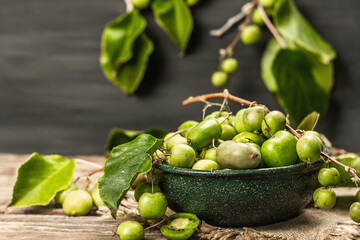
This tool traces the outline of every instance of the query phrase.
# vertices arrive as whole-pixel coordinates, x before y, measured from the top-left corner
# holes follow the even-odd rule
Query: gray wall
[[[200,119],[202,104],[185,107],[181,107],[181,101],[189,96],[219,91],[210,84],[210,75],[216,68],[218,56],[217,50],[230,42],[235,33],[235,29],[221,39],[208,37],[208,31],[221,25],[228,17],[237,13],[245,1],[241,0],[203,0],[201,4],[192,9],[195,19],[195,29],[190,42],[188,54],[184,59],[178,58],[178,50],[156,26],[150,11],[143,12],[148,21],[147,33],[155,42],[155,51],[150,60],[150,64],[144,80],[135,96],[128,96],[105,80],[98,63],[101,33],[105,24],[121,14],[125,8],[122,0],[64,0],[60,1],[38,0],[0,0],[0,152],[29,153],[35,151],[42,153],[77,154],[101,154],[109,131],[112,127],[139,130],[157,126],[170,130],[174,129],[185,119]],[[351,151],[359,151],[360,110],[359,106],[360,74],[360,35],[359,31],[360,19],[360,0],[341,1],[335,0],[296,0],[298,7],[325,39],[329,41],[339,53],[335,62],[336,84],[333,92],[330,109],[319,129],[329,137],[337,147],[346,148]],[[265,89],[260,77],[260,60],[262,51],[269,36],[267,35],[261,44],[255,47],[249,47],[239,44],[234,54],[240,63],[240,69],[232,76],[229,88],[231,93],[244,98],[267,104],[270,109],[279,109],[274,97]]]

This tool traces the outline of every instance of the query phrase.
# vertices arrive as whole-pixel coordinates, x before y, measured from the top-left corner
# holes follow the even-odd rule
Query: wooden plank
[[[77,217],[53,215],[24,215],[10,214],[8,215],[0,215],[0,239],[15,239],[19,240],[26,239],[73,239],[84,240],[101,239],[105,240],[112,239],[120,239],[115,233],[120,221],[113,220],[95,216]],[[164,239],[159,231],[151,230],[147,230],[145,236],[146,239]]]
[[[120,239],[115,233],[118,226],[123,220],[114,220],[109,217],[96,216],[95,208],[94,207],[89,216],[76,217],[72,216],[66,216],[61,208],[57,208],[52,201],[48,206],[34,206],[14,209],[11,214],[0,215],[0,239],[20,239],[76,239],[81,240],[90,239]],[[11,202],[12,188],[16,180],[17,168],[30,156],[27,154],[23,155],[1,153],[0,156],[0,187],[0,211],[4,211],[7,205]],[[72,156],[68,159],[82,159],[99,164],[103,164],[105,160],[105,156]],[[74,175],[75,177],[83,175],[95,169],[94,167],[78,163]],[[146,231],[146,239],[164,239],[159,231],[155,229],[150,229]]]

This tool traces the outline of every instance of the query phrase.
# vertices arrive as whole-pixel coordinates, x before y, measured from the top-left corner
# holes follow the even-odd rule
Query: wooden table
[[[329,211],[325,211],[313,208],[307,208],[297,217],[287,221],[266,226],[255,227],[255,231],[251,229],[235,229],[215,228],[203,223],[195,239],[246,239],[250,236],[254,239],[308,239],[313,236],[311,239],[343,239],[347,238],[356,239],[360,239],[360,227],[349,219],[348,214],[348,206],[353,201],[351,196],[353,196],[357,189],[337,189],[338,202],[335,208]],[[16,209],[9,214],[0,214],[0,239],[98,239],[120,239],[114,232],[122,219],[114,220],[107,216],[96,216],[93,211],[91,216],[75,217],[64,215],[62,209],[56,208],[53,203],[48,206],[36,206]],[[4,211],[7,205],[11,200],[12,192],[12,188],[16,179],[17,168],[26,160],[29,155],[0,154],[0,211]],[[164,239],[158,229],[154,228],[146,231],[145,239]],[[80,158],[100,164],[104,164],[105,158],[102,156],[76,156]],[[84,174],[92,170],[92,168],[82,164],[78,164],[75,173],[75,177]]]

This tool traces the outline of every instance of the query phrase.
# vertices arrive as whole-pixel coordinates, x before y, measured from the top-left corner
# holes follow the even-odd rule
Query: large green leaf
[[[305,130],[305,131],[309,130],[313,130],[318,122],[320,115],[318,112],[314,111],[306,116],[301,122],[298,126],[297,129]]]
[[[37,153],[33,153],[25,163],[21,165],[18,171],[17,179],[13,191],[12,201],[9,206],[15,207],[35,205],[47,205],[57,192],[66,188],[71,184],[75,164],[74,159],[70,161],[59,155],[46,155],[42,156]]]
[[[324,84],[320,85],[319,81],[329,82],[333,83],[332,74],[322,75],[318,72],[325,73],[323,72],[332,73],[332,64],[327,64],[325,65],[321,63],[311,54],[301,50],[282,49],[278,53],[272,65],[272,72],[276,80],[276,84],[278,88],[277,96],[280,102],[290,115],[292,119],[296,124],[300,123],[303,118],[313,111],[317,111],[323,116],[327,109],[330,96],[328,88],[324,90],[324,86],[329,84]],[[327,67],[328,71],[324,71]]]
[[[274,9],[273,16],[274,22],[277,29],[283,37],[287,38],[298,45],[314,54],[319,56],[322,63],[326,64],[335,58],[336,54],[332,47],[316,32],[308,22],[301,14],[291,0],[278,0],[276,5]]]
[[[141,134],[134,140],[116,147],[111,151],[110,155],[105,164],[104,174],[102,178],[99,179],[99,183],[100,195],[105,204],[111,209],[112,215],[115,219],[118,206],[119,206],[122,199],[139,173],[145,173],[151,170],[152,166],[152,154],[162,145],[163,141],[148,134]]]
[[[126,130],[118,128],[113,128],[110,132],[107,140],[106,147],[106,154],[110,154],[111,150],[115,147],[117,146],[133,140],[139,135],[142,133],[146,133],[151,135],[162,140],[165,136],[169,132],[159,128],[152,128],[145,131],[140,131]]]
[[[193,21],[191,13],[189,8],[186,3],[182,0],[153,0],[151,6],[155,16],[155,19],[158,24],[168,35],[177,46],[185,53],[190,36],[193,29]]]
[[[132,46],[135,40],[144,30],[146,26],[146,21],[136,10],[131,12],[124,14],[118,18],[114,21],[108,24],[104,30],[102,37],[102,58],[105,57],[113,69],[116,69],[120,64],[125,62],[129,60],[132,56]]]
[[[123,64],[117,69],[115,78],[114,83],[119,86],[127,93],[132,93],[136,91],[143,78],[145,72],[147,67],[148,60],[154,48],[153,46],[153,42],[147,37],[145,33],[144,33],[138,37],[134,43],[133,48],[133,57],[127,62]]]
[[[101,62],[104,72],[108,79],[116,85],[122,88],[125,93],[130,94],[136,91],[143,78],[144,74],[146,70],[149,57],[153,51],[153,44],[151,40],[143,33],[136,39],[132,47],[133,54],[131,59],[115,68],[111,65],[108,58],[104,55],[101,56]]]

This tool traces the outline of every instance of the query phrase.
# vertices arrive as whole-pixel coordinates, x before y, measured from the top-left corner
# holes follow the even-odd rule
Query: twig
[[[254,9],[258,2],[258,0],[252,0],[251,5],[249,8],[249,10],[245,19],[241,24],[239,27],[239,30],[237,34],[231,43],[226,47],[226,51],[223,51],[223,53],[222,57],[224,57],[227,55],[232,55],[233,50],[240,41],[241,37],[242,30],[247,26],[250,20],[251,15],[254,10]]]
[[[220,37],[226,32],[234,25],[243,19],[248,13],[251,7],[251,5],[250,7],[251,1],[243,6],[241,12],[230,18],[227,21],[223,26],[217,29],[210,30],[209,35],[215,37]]]
[[[101,167],[87,174],[89,176],[91,176],[96,173],[104,170],[104,167],[105,166]]]
[[[126,12],[131,12],[134,8],[132,3],[131,0],[124,0],[124,1],[126,5]]]
[[[213,93],[211,94],[202,95],[194,97],[189,97],[188,99],[184,100],[182,104],[185,106],[192,103],[206,101],[207,99],[214,98],[223,98],[228,97],[228,99],[238,102],[242,105],[246,105],[248,106],[253,105],[257,105],[264,106],[269,113],[269,109],[268,109],[263,105],[258,104],[254,104],[254,103],[244,99],[236,97],[230,94],[218,93]],[[360,178],[357,176],[355,168],[351,168],[341,163],[330,156],[323,152],[321,152],[320,155],[325,158],[330,160],[334,163],[345,169],[347,171],[353,175],[353,179],[352,179],[355,183],[356,184],[360,184]],[[302,134],[299,133],[290,126],[287,123],[285,126],[287,130],[294,135],[298,139],[302,137]]]
[[[262,18],[265,24],[274,37],[277,41],[281,47],[282,48],[286,48],[286,44],[285,42],[280,35],[277,30],[268,17],[264,9],[262,4],[259,1],[257,4],[257,7],[259,11],[260,15]]]
[[[207,99],[218,98],[226,98],[224,97],[228,96],[228,99],[240,103],[242,106],[247,105],[245,106],[250,106],[251,104],[255,106],[260,106],[265,107],[266,111],[270,112],[269,111],[264,105],[251,102],[247,100],[231,95],[230,93],[227,95],[224,93],[210,93],[212,94],[207,94],[199,96],[194,97],[190,97],[182,102],[183,107],[184,106],[194,103],[199,102],[203,102],[207,100]]]
[[[163,142],[166,142],[175,136],[183,132],[185,132],[189,130],[189,128],[184,128],[186,129],[181,129],[175,132],[167,138],[163,140],[165,141]]]
[[[92,162],[81,159],[74,159],[76,163],[88,165],[96,168],[100,168],[103,166]]]
[[[347,171],[353,175],[352,181],[355,182],[356,185],[360,184],[360,178],[357,176],[356,171],[354,168],[351,168],[336,160],[330,156],[329,157],[326,153],[322,152],[321,151],[320,155],[332,161],[332,162],[345,169],[345,171]]]

